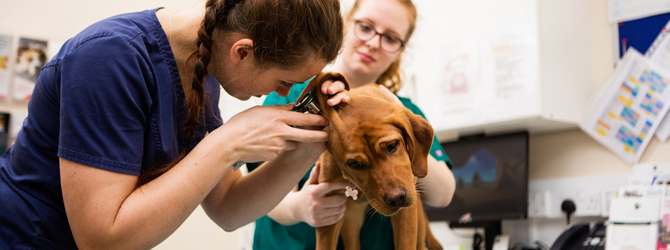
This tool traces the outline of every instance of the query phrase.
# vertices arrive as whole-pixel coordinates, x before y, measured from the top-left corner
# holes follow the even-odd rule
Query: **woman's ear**
[[[252,40],[248,38],[243,38],[234,42],[230,50],[230,56],[231,62],[235,64],[240,62],[248,58],[251,58],[249,57],[253,52],[253,40]]]

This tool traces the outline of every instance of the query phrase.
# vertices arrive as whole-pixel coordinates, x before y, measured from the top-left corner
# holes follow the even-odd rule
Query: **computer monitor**
[[[7,150],[9,142],[9,131],[10,113],[0,112],[0,157]]]
[[[442,143],[443,148],[452,161],[453,165],[452,171],[456,180],[456,190],[451,203],[445,208],[438,208],[426,207],[427,217],[432,221],[447,221],[451,227],[477,227],[485,229],[486,247],[490,250],[495,236],[501,233],[501,220],[506,219],[527,219],[528,193],[528,133],[524,131],[506,134],[487,136],[480,135],[461,138],[457,141]]]

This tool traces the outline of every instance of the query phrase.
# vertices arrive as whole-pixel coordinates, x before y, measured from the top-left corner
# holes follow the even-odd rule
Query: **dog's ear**
[[[408,123],[403,130],[406,135],[405,137],[405,141],[412,165],[412,171],[415,176],[422,178],[426,176],[428,171],[427,164],[427,160],[433,139],[433,127],[422,117],[413,113],[409,109],[404,109],[404,112],[408,119]]]
[[[337,114],[337,107],[344,104],[340,104],[334,107],[327,104],[327,100],[333,96],[322,93],[321,86],[324,82],[328,80],[339,81],[343,82],[347,91],[349,91],[350,87],[348,82],[344,76],[339,73],[335,72],[322,72],[313,79],[305,89],[305,90],[297,100],[301,100],[309,91],[313,89],[315,91],[314,102],[321,111],[321,115],[330,120],[331,124],[335,123],[339,123],[339,118]]]

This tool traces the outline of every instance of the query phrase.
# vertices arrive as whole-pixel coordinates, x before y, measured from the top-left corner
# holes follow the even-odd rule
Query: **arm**
[[[61,159],[61,182],[65,207],[74,237],[80,248],[121,249],[151,248],[166,238],[179,227],[214,187],[240,185],[252,191],[267,180],[264,190],[273,191],[265,195],[282,197],[295,182],[293,175],[302,175],[309,166],[305,164],[284,172],[259,174],[250,181],[235,183],[221,182],[224,175],[232,182],[236,179],[235,175],[227,175],[231,165],[238,160],[251,161],[273,160],[279,157],[281,162],[296,156],[285,152],[295,151],[304,153],[305,159],[314,161],[325,147],[324,142],[327,138],[327,133],[320,131],[310,131],[294,128],[289,125],[308,126],[323,126],[328,123],[322,116],[303,114],[288,111],[291,106],[255,107],[244,112],[243,118],[232,120],[209,134],[179,163],[160,177],[136,189],[137,176],[127,175],[90,167]],[[240,199],[226,202],[224,211],[240,218],[230,219],[232,224],[238,226],[248,223],[261,216],[278,202],[272,199],[264,200],[262,195],[254,195],[249,198],[260,199],[251,202],[238,190],[247,191],[237,188],[231,197]],[[295,147],[296,140],[312,147]],[[277,151],[288,150],[278,156]]]
[[[430,206],[439,207],[446,207],[452,200],[455,189],[455,179],[451,171],[444,161],[437,161],[433,156],[429,155],[428,158],[428,174],[425,178],[418,179],[419,184],[422,188],[423,202]]]
[[[337,195],[325,196],[332,191],[345,189],[347,183],[340,182],[326,183],[318,183],[318,179],[320,167],[318,162],[310,175],[309,179],[299,192],[296,186],[273,210],[268,213],[268,216],[280,224],[288,226],[296,224],[303,221],[313,227],[319,227],[331,225],[343,218],[346,205],[346,197],[342,195]]]
[[[282,208],[288,203],[280,204],[284,198],[299,181],[314,163],[325,149],[326,134],[325,140],[295,140],[291,142],[292,146],[287,148],[277,155],[277,158],[264,164],[243,178],[239,173],[232,173],[226,176],[207,197],[202,204],[204,209],[210,218],[226,231],[231,231],[255,220],[266,214],[279,204]],[[342,82],[325,81],[321,86],[321,91],[333,95],[328,101],[331,106],[347,102],[349,98]],[[254,137],[240,138],[240,140],[266,142],[263,138]],[[292,125],[307,127],[309,123],[297,124],[293,121]],[[234,116],[227,124],[232,122],[243,113]],[[308,115],[318,117],[325,120],[321,115]],[[249,162],[255,162],[263,160],[245,160]],[[272,119],[266,119],[265,126]],[[291,121],[296,118],[289,118],[285,121]],[[266,130],[274,126],[270,125]],[[332,188],[329,184],[326,188]]]
[[[261,217],[270,211],[296,184],[317,158],[320,152],[310,156],[296,157],[301,149],[296,149],[295,152],[281,152],[275,160],[265,163],[260,167],[243,177],[238,171],[230,171],[203,202],[203,208],[210,218],[222,228],[227,231],[232,231]]]
[[[83,165],[61,159],[60,163],[62,188],[65,207],[74,237],[79,248],[86,249],[147,249],[156,245],[166,238],[182,224],[205,196],[206,192],[216,184],[225,170],[215,158],[207,155],[214,149],[197,148],[172,169],[156,179],[138,188],[134,188],[139,177],[109,171]],[[224,159],[223,162],[232,162],[232,159]]]

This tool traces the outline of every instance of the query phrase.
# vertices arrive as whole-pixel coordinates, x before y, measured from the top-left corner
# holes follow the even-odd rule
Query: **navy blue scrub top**
[[[110,171],[138,176],[142,170],[172,161],[185,146],[194,147],[206,134],[222,124],[218,106],[220,86],[211,75],[205,81],[206,100],[204,124],[198,128],[191,142],[185,142],[181,130],[185,119],[184,94],[176,63],[166,36],[155,14],[157,8],[140,12],[124,14],[106,19],[92,25],[65,43],[59,53],[40,71],[28,109],[29,113],[14,144],[0,159],[0,249],[76,249],[64,208],[59,175],[59,158]]]

